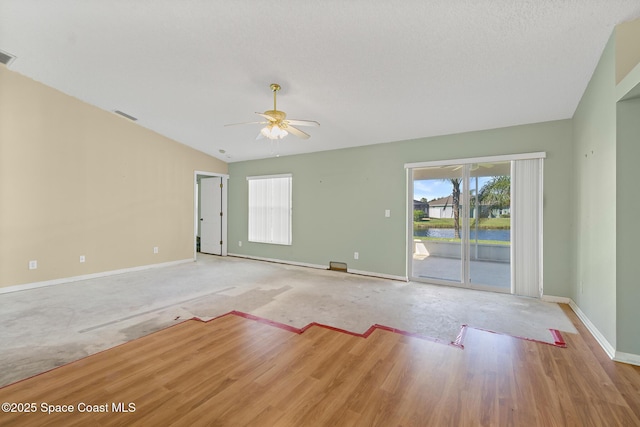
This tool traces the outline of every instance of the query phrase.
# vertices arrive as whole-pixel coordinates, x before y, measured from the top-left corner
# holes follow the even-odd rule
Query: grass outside
[[[430,219],[424,219],[421,221],[414,221],[414,229],[437,228],[454,228],[454,218],[432,218]],[[478,229],[510,229],[510,218],[480,218],[478,225]],[[475,219],[470,219],[470,228],[476,228]]]
[[[461,243],[461,239],[447,238],[430,237],[418,236],[413,236],[414,240],[433,241],[447,242],[456,243]],[[490,244],[508,246],[510,245],[510,241],[490,240],[478,240],[477,243],[480,244]],[[470,242],[472,246],[477,242],[475,240],[471,240]]]

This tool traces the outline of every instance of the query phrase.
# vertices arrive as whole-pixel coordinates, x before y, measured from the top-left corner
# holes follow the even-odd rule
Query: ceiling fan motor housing
[[[285,119],[287,114],[282,111],[276,110],[267,110],[262,114],[272,117],[275,121],[279,122]]]

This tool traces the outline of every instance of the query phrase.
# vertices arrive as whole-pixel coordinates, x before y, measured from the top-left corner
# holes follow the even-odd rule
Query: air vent
[[[137,118],[123,112],[118,110],[116,110],[113,112],[132,121],[136,121],[138,120]]]
[[[343,272],[347,272],[347,264],[342,262],[337,262],[331,261],[329,265],[329,270],[339,271]]]
[[[16,58],[15,56],[1,50],[0,51],[0,63],[5,65],[8,66]]]

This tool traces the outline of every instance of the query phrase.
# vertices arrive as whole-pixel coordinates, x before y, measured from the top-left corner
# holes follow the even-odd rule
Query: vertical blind
[[[512,162],[511,171],[512,180],[511,187],[511,225],[512,293],[525,296],[540,297],[542,293],[542,260],[543,253],[542,248],[543,190],[542,186],[543,158],[538,159],[518,160]]]
[[[288,245],[292,243],[291,222],[292,192],[292,174],[247,177],[249,198],[248,205],[248,241],[255,242]]]

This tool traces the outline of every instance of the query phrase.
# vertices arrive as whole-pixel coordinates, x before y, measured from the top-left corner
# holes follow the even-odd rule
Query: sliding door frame
[[[465,232],[460,244],[464,249],[463,258],[461,262],[461,272],[462,282],[433,279],[426,280],[416,278],[413,274],[413,247],[414,243],[413,230],[414,169],[443,166],[462,165],[464,170],[463,177],[463,206],[469,206],[469,193],[468,188],[470,180],[469,167],[475,163],[491,163],[508,162],[520,160],[543,159],[547,156],[545,152],[526,153],[480,157],[419,162],[405,164],[407,184],[407,209],[406,274],[409,279],[418,281],[443,285],[500,292],[506,292],[502,288],[489,285],[475,285],[470,282],[470,255],[469,232]],[[469,209],[462,209],[461,221],[463,227],[467,227],[469,223]],[[540,264],[542,267],[542,237],[540,237]],[[512,279],[510,292],[514,293],[514,284]],[[511,265],[511,276],[513,279],[513,259]],[[543,188],[540,188],[540,198],[543,194]],[[540,227],[542,227],[542,215],[540,215]],[[542,279],[542,271],[539,275]]]

